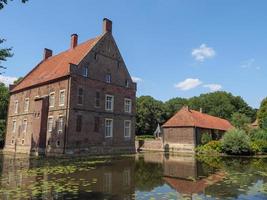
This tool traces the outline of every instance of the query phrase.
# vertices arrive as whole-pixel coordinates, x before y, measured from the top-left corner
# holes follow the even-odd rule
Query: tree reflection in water
[[[1,171],[0,190],[0,199],[99,199],[211,199],[224,199],[228,198],[241,199],[267,199],[267,158],[237,158],[203,157],[197,158],[190,156],[186,156],[158,153],[143,153],[129,156],[119,156],[94,159],[86,157],[74,158],[31,158],[23,156],[5,155],[0,155],[0,167]]]

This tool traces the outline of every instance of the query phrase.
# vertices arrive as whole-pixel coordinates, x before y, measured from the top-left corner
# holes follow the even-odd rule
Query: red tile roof
[[[188,109],[188,107],[184,107],[179,111],[162,126],[165,127],[195,127],[211,129],[227,131],[233,127],[229,121],[216,117],[206,114],[193,110]]]
[[[49,81],[69,75],[70,71],[70,63],[77,65],[80,63],[80,62],[89,52],[102,37],[103,36],[99,36],[97,37],[89,40],[76,46],[75,48],[71,49],[50,57],[47,59],[42,61],[19,82],[11,91],[12,92],[13,92],[27,88],[32,86],[35,85],[41,84]]]
[[[164,177],[164,180],[173,188],[178,192],[182,194],[188,194],[203,193],[207,187],[218,182],[222,181],[226,174],[223,172],[218,172],[214,174],[209,176],[209,177],[199,180],[192,181],[192,180],[181,179],[168,177]]]

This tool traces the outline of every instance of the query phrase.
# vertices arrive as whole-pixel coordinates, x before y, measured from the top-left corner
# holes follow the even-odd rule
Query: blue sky
[[[17,1],[10,2],[0,13],[1,24],[0,37],[8,39],[4,46],[13,46],[14,56],[4,63],[7,69],[4,75],[9,78],[23,76],[33,68],[42,58],[44,48],[51,48],[55,54],[67,49],[70,44],[70,37],[71,33],[78,33],[80,42],[100,34],[102,30],[102,18],[107,17],[113,21],[113,33],[130,73],[138,82],[138,95],[151,95],[157,99],[165,101],[173,97],[189,97],[217,90],[224,90],[243,97],[252,107],[259,107],[260,101],[266,96],[267,52],[267,2],[263,0],[254,1],[232,0],[197,0],[193,1],[187,0],[137,0],[133,1],[119,0],[78,0],[74,1],[58,0],[29,0],[27,4],[22,4]]]

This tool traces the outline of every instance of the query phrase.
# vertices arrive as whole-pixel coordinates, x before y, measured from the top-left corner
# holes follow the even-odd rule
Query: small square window
[[[113,111],[114,101],[114,96],[110,95],[106,95],[105,106],[105,110],[108,111]]]
[[[28,112],[29,110],[29,101],[30,103],[29,98],[26,98],[24,104],[24,112]]]
[[[65,90],[60,90],[59,97],[59,106],[64,106],[65,102]]]
[[[18,112],[19,103],[17,99],[14,103],[14,113],[17,114]]]
[[[86,66],[82,68],[82,74],[84,77],[88,77],[88,67]]]
[[[106,74],[105,79],[106,83],[111,83],[111,74]]]
[[[55,92],[51,92],[53,93],[50,93],[49,98],[49,107],[54,107],[55,105]]]
[[[52,132],[53,128],[53,117],[48,117],[48,121],[47,124],[48,122],[47,127],[48,132]]]
[[[129,120],[125,120],[124,123],[124,137],[125,137],[129,138],[131,135],[131,121]]]
[[[58,130],[57,128],[58,132],[58,133],[62,133],[63,132],[64,122],[64,118],[63,117],[59,117],[58,120]]]
[[[105,137],[112,137],[113,135],[113,119],[105,119]]]
[[[131,113],[132,107],[132,103],[131,99],[125,98],[124,101],[124,111],[127,113]]]

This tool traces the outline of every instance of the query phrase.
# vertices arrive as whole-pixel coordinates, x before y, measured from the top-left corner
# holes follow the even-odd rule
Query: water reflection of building
[[[225,174],[222,172],[216,171],[213,168],[209,167],[203,163],[198,161],[195,157],[191,157],[171,156],[169,157],[165,157],[163,164],[164,166],[164,179],[168,185],[169,185],[181,194],[190,195],[196,194],[205,193],[205,189],[211,185],[222,180]]]
[[[218,171],[202,162],[199,162],[195,157],[191,156],[185,156],[172,154],[154,153],[145,153],[144,156],[144,161],[150,163],[161,163],[163,167],[162,175],[165,182],[172,188],[182,195],[192,196],[194,194],[198,194],[205,193],[205,190],[211,185],[222,180],[225,175],[223,172]]]
[[[13,199],[10,195],[10,191],[20,190],[22,195],[28,192],[28,194],[32,193],[31,187],[34,183],[36,188],[41,190],[43,193],[38,196],[38,198],[51,199],[59,198],[64,199],[73,197],[73,193],[69,192],[65,192],[65,194],[59,193],[54,190],[55,188],[44,191],[43,192],[44,184],[55,181],[58,186],[63,187],[70,184],[76,185],[78,188],[78,194],[74,195],[80,199],[105,199],[107,196],[107,199],[131,199],[135,191],[134,168],[134,158],[123,158],[123,160],[119,160],[109,163],[98,164],[95,168],[89,170],[82,170],[89,166],[83,164],[80,166],[78,161],[76,165],[77,169],[74,173],[62,174],[49,173],[49,169],[55,166],[56,168],[60,163],[54,163],[53,159],[47,160],[45,165],[41,164],[34,159],[26,158],[22,158],[6,155],[0,155],[0,162],[2,170],[0,173],[1,177],[0,187],[2,191],[8,191],[0,193],[0,199]],[[31,174],[27,174],[28,170],[35,171],[33,170],[39,169]],[[48,169],[48,170],[38,170],[43,167]],[[66,182],[60,181],[67,178]],[[68,162],[71,164],[74,162]],[[64,165],[60,166],[64,168]],[[86,185],[85,183],[91,183]],[[20,194],[17,194],[19,198]],[[21,195],[22,199],[25,199]]]

